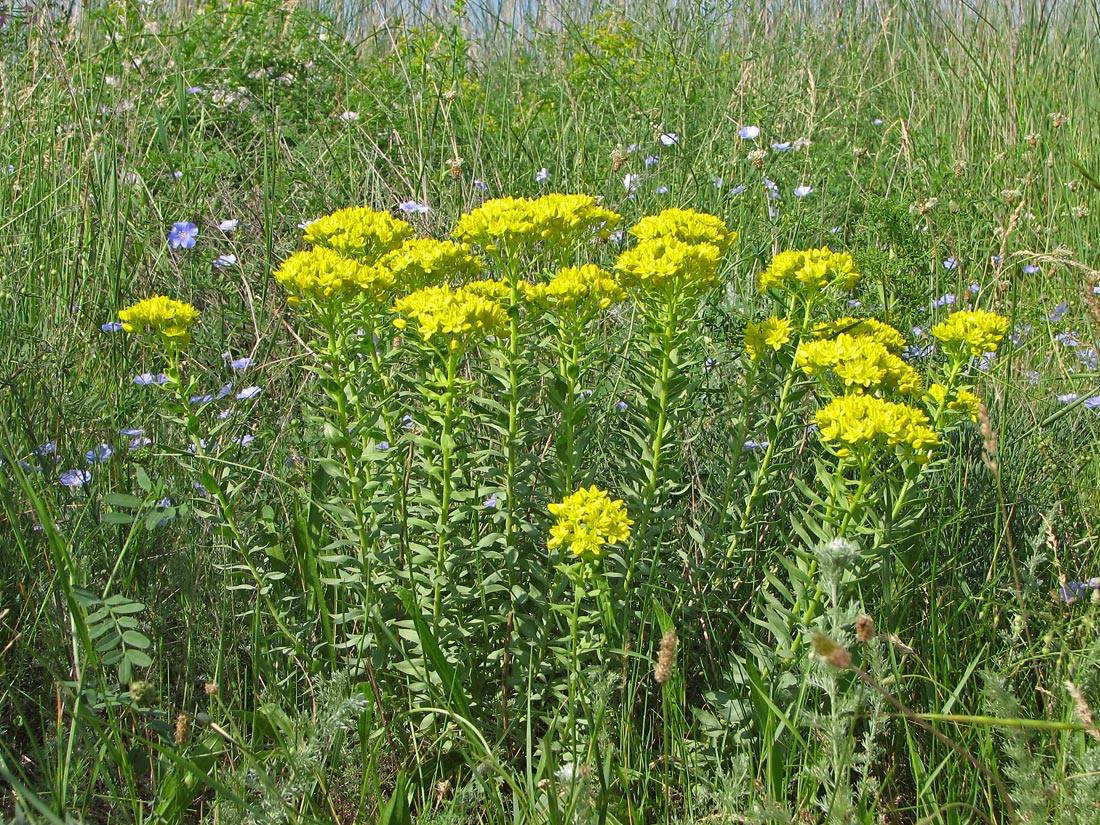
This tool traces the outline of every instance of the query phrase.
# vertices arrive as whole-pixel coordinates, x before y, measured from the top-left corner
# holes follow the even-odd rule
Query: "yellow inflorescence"
[[[766,321],[751,323],[746,326],[744,335],[745,349],[750,359],[755,362],[768,349],[778,351],[791,340],[792,324],[789,319],[773,316]]]
[[[607,236],[620,220],[620,215],[600,206],[590,195],[553,193],[536,199],[506,197],[490,200],[460,217],[453,235],[463,241],[479,245],[489,251],[495,251],[502,246],[514,249],[525,244],[543,243],[561,247],[567,247],[588,236]]]
[[[800,345],[796,357],[796,364],[808,375],[821,375],[831,371],[841,383],[846,391],[860,392],[881,387],[892,388],[905,395],[920,395],[922,391],[922,379],[919,373],[872,337],[855,337],[843,332],[835,338],[805,342]]]
[[[485,294],[491,291],[481,287],[499,283],[480,281],[457,289],[447,285],[426,286],[394,302],[393,311],[402,316],[394,319],[394,327],[404,330],[412,319],[422,339],[426,341],[437,335],[445,336],[449,349],[459,349],[477,340],[505,331],[508,326],[508,314],[497,301]]]
[[[360,293],[369,295],[375,300],[383,300],[394,287],[393,273],[387,268],[367,265],[324,247],[316,247],[310,250],[298,252],[286,259],[273,274],[276,279],[290,294],[292,304],[306,298],[321,303],[346,295]]]
[[[817,323],[814,328],[814,334],[816,338],[833,338],[844,332],[853,337],[867,337],[879,343],[887,349],[894,352],[898,351],[904,347],[906,342],[904,336],[895,328],[875,318],[856,318],[847,317],[828,322]]]
[[[384,212],[378,212],[366,207],[348,207],[311,222],[304,231],[304,239],[309,243],[329,248],[344,255],[371,262],[379,256],[394,249],[413,233],[413,226]]]
[[[656,215],[643,217],[629,232],[640,240],[648,240],[658,238],[674,238],[688,244],[708,243],[718,247],[722,253],[726,252],[738,236],[736,232],[729,230],[725,222],[716,216],[689,209],[669,208]]]
[[[861,277],[855,266],[854,261],[849,254],[832,252],[827,246],[817,249],[802,251],[784,251],[774,257],[765,271],[760,274],[758,281],[759,289],[764,292],[774,287],[791,291],[797,291],[803,288],[819,291],[832,287],[848,290],[852,289]]]
[[[187,345],[191,339],[191,328],[198,316],[198,310],[190,304],[162,296],[152,296],[118,312],[118,316],[125,331],[131,333],[142,333],[147,326],[153,329],[171,347]]]
[[[951,400],[946,405],[947,409],[963,414],[973,422],[978,422],[980,398],[974,393],[964,389],[958,389]],[[936,383],[929,386],[927,394],[936,406],[942,405],[947,394],[947,389],[944,385]]]
[[[582,488],[557,503],[548,504],[548,510],[558,520],[551,528],[547,546],[551,550],[566,544],[575,556],[590,560],[601,557],[604,545],[628,541],[633,520],[629,519],[623,500],[612,500],[607,492],[594,485],[589,488]]]
[[[668,287],[682,290],[687,293],[701,293],[718,284],[718,265],[722,250],[710,243],[689,244],[675,238],[659,237],[641,241],[637,246],[621,253],[615,266],[620,284],[626,288],[644,291],[658,291]]]
[[[483,269],[480,262],[470,254],[468,245],[425,238],[405,240],[401,246],[383,256],[378,262],[378,266],[390,271],[399,290],[409,292],[421,287],[441,283],[445,281],[462,282],[478,277]]]
[[[832,446],[838,456],[843,457],[899,447],[917,454],[938,443],[938,437],[924,412],[903,404],[895,403],[864,394],[838,396],[815,415],[821,440]]]
[[[996,351],[1008,328],[1009,320],[1003,316],[978,309],[979,310],[955,312],[943,322],[935,325],[931,328],[931,334],[945,345],[945,350],[952,354],[962,354],[967,351],[974,356]]]
[[[625,300],[626,294],[609,272],[595,265],[585,265],[578,267],[570,267],[560,270],[556,276],[547,283],[524,284],[523,288],[527,300],[547,310],[583,309],[588,308],[592,310],[605,309],[613,303]]]

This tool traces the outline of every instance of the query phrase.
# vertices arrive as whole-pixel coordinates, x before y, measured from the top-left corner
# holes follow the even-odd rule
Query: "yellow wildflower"
[[[861,277],[855,267],[854,260],[846,253],[835,253],[827,247],[802,251],[784,251],[774,257],[765,271],[760,274],[758,281],[759,289],[764,292],[773,287],[790,291],[798,291],[804,287],[818,292],[833,287],[848,290],[852,289]]]
[[[496,300],[479,293],[483,285],[499,283],[482,281],[456,289],[448,285],[426,286],[394,302],[393,311],[404,317],[395,318],[393,322],[396,328],[405,330],[410,319],[416,321],[416,328],[425,343],[437,335],[442,335],[451,350],[463,348],[473,342],[494,334],[498,335],[508,329],[508,315]]]
[[[817,412],[815,418],[821,440],[830,445],[838,456],[843,457],[899,447],[916,454],[938,443],[938,438],[925,413],[907,405],[890,402],[866,394],[840,395]]]
[[[606,270],[593,264],[561,269],[556,276],[546,283],[524,285],[525,296],[528,300],[549,311],[575,309],[581,314],[594,313],[626,298],[626,293]]]
[[[326,247],[347,256],[371,262],[381,255],[400,246],[403,240],[413,233],[411,225],[385,212],[378,212],[366,207],[348,207],[309,223],[304,232],[304,239],[309,243]]]
[[[151,328],[171,347],[183,346],[191,341],[191,328],[198,316],[198,311],[193,305],[163,296],[152,296],[118,312],[118,316],[125,331],[129,333],[142,333],[147,325]]]
[[[961,311],[953,313],[944,322],[934,325],[930,333],[944,344],[944,348],[949,354],[962,355],[968,351],[973,357],[996,351],[1008,328],[1008,319],[1000,315],[979,309],[971,311]]]
[[[404,240],[401,246],[386,254],[378,262],[378,266],[391,271],[395,282],[401,290],[410,292],[421,287],[446,281],[463,282],[479,276],[483,268],[479,261],[470,255],[468,245],[426,238]]]
[[[745,349],[751,361],[757,361],[765,350],[769,348],[777,352],[791,339],[792,325],[790,319],[773,316],[766,321],[750,323],[746,326],[744,335]]]
[[[558,520],[551,528],[547,546],[551,550],[566,544],[574,555],[589,560],[601,557],[604,545],[627,541],[630,536],[630,527],[633,523],[628,514],[622,500],[612,500],[607,492],[594,485],[589,488],[582,488],[557,503],[548,504],[548,511]]]
[[[462,241],[479,245],[488,251],[495,252],[501,247],[515,249],[522,246],[543,243],[567,248],[588,235],[607,236],[620,219],[619,215],[598,205],[595,198],[589,195],[552,193],[537,199],[517,198],[512,197],[492,199],[460,217],[453,234]]]
[[[701,293],[719,284],[718,267],[721,251],[716,245],[708,243],[690,244],[672,237],[646,239],[620,255],[615,266],[619,282],[624,288],[642,291],[660,291],[667,287],[690,294]]]
[[[835,338],[810,341],[801,344],[796,355],[796,364],[808,375],[824,375],[831,372],[840,382],[845,391],[860,392],[880,387],[892,388],[905,395],[920,395],[922,388],[922,379],[919,373],[872,337],[854,337],[846,333],[842,333]]]
[[[978,415],[980,399],[976,394],[965,389],[957,389],[954,397],[947,402],[946,408],[964,415],[974,422],[978,422]],[[947,389],[944,385],[936,383],[931,385],[927,391],[927,396],[931,399],[933,407],[937,408],[944,404],[944,400],[947,394]]]
[[[295,304],[304,298],[323,303],[348,294],[361,293],[369,295],[376,301],[382,300],[392,291],[394,284],[392,271],[378,266],[369,266],[324,247],[316,247],[310,250],[295,253],[285,260],[273,274],[276,279],[290,294],[289,302]]]
[[[658,238],[674,238],[689,244],[709,243],[715,245],[724,253],[738,237],[736,232],[730,231],[724,221],[714,215],[703,213],[690,209],[669,208],[656,215],[643,217],[629,232],[641,241]]]
[[[853,337],[868,337],[876,341],[890,351],[897,351],[906,345],[905,338],[897,329],[875,318],[858,318],[847,317],[828,322],[822,322],[815,325],[813,334],[818,338],[833,338],[841,333],[845,333]]]

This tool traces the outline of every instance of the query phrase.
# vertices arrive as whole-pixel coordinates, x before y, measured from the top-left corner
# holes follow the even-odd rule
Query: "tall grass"
[[[0,773],[11,789],[0,804],[5,819],[51,822],[305,822],[1098,821],[1097,664],[1097,368],[1100,15],[1094,3],[914,2],[380,6],[343,2],[316,9],[293,3],[93,4],[70,16],[23,3],[0,8]],[[353,203],[395,213],[409,199],[432,207],[411,219],[419,235],[446,237],[459,217],[490,197],[586,191],[623,216],[623,227],[672,205],[716,214],[741,235],[724,259],[723,285],[665,339],[640,311],[618,308],[598,322],[576,364],[544,325],[475,353],[442,384],[432,384],[429,352],[380,351],[346,328],[346,348],[291,307],[270,273],[302,243],[299,224]],[[792,372],[750,376],[741,348],[745,326],[776,311],[755,281],[776,251],[826,246],[852,253],[864,277],[846,313],[873,314],[902,330],[922,371],[930,326],[953,308],[980,306],[1011,318],[1010,344],[974,375],[989,421],[954,429],[898,522],[863,514],[860,554],[830,546],[812,519],[828,496],[803,379]],[[602,577],[563,567],[545,549],[546,503],[595,481],[620,483],[637,531]],[[180,369],[197,396],[227,394],[198,406],[133,381],[165,364],[126,334],[102,330],[120,308],[155,292],[193,302],[203,318]],[[675,627],[679,642],[670,679],[658,687],[651,676],[662,635]],[[171,249],[168,232],[185,220],[200,230],[194,249]],[[854,621],[867,610],[879,626],[870,640],[856,641]],[[86,484],[62,485],[69,470],[89,471]],[[103,463],[84,458],[101,443],[114,451]],[[876,535],[889,535],[889,553],[868,553]],[[451,565],[451,542],[472,562]],[[607,266],[618,246],[591,252]]]

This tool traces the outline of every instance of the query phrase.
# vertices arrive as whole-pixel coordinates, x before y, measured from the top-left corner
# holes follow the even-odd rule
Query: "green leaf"
[[[124,643],[132,648],[144,650],[151,646],[151,641],[148,637],[136,630],[127,630],[122,633],[122,639]]]
[[[422,614],[413,591],[403,588],[399,595],[414,624],[422,648],[433,670],[442,682],[446,692],[445,701],[450,708],[469,721],[474,719],[460,681],[454,669],[446,659]]]
[[[138,509],[142,507],[145,501],[133,495],[118,493],[108,493],[104,498],[105,503],[110,506],[125,509]]]

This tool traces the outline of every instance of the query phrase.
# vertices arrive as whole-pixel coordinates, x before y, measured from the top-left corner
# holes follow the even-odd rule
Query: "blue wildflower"
[[[215,268],[227,268],[236,264],[238,259],[234,254],[224,254],[216,257],[212,263]]]
[[[944,260],[942,265],[945,270],[953,270],[957,269],[959,262],[955,257],[949,257]]]
[[[679,140],[678,134],[669,132],[670,133],[663,133],[658,137],[661,144],[667,147],[670,147],[677,144]]]
[[[233,389],[233,382],[229,382],[220,389],[216,395],[217,399],[222,399],[228,396],[232,393]]]
[[[738,195],[742,194],[745,190],[745,185],[739,185],[734,187],[730,190],[730,195]]]
[[[659,186],[655,189],[655,193],[659,195],[664,195],[669,193],[669,187],[661,185],[663,186]]]
[[[218,225],[218,229],[226,234],[234,231],[238,228],[239,223],[239,219],[228,219],[221,221]]]
[[[800,185],[793,190],[793,194],[797,197],[804,197],[810,194],[814,191],[813,187],[806,185]]]
[[[59,482],[64,486],[71,488],[80,487],[91,481],[91,475],[88,471],[80,469],[72,469],[62,472],[59,476]]]
[[[487,498],[482,502],[482,506],[486,508],[492,509],[496,509],[498,506],[497,494],[493,493]]]
[[[659,157],[652,155],[645,157],[644,163],[646,167],[651,167],[655,165],[659,162]]]
[[[85,453],[85,460],[89,465],[93,464],[106,462],[112,456],[114,452],[113,448],[106,443],[102,443]]]
[[[536,174],[536,183],[543,184],[548,182],[550,175],[547,167],[542,167]]]
[[[628,406],[627,402],[621,400],[616,403],[616,409],[621,412],[627,410]]]
[[[237,393],[236,399],[241,400],[248,400],[256,397],[262,392],[262,388],[257,386],[252,386],[244,389]]]
[[[1067,302],[1063,301],[1048,315],[1048,317],[1051,323],[1057,323],[1061,321],[1068,312],[1069,306]]]
[[[196,245],[196,241],[198,234],[198,227],[194,224],[190,222],[174,222],[168,236],[170,246],[174,249],[191,249]]]
[[[122,331],[122,323],[119,321],[111,321],[101,325],[101,330],[105,332],[112,333]]]
[[[756,140],[760,134],[760,127],[751,125],[741,127],[738,132],[739,137],[744,140]]]
[[[244,370],[250,367],[253,362],[252,358],[246,356],[230,361],[231,368],[235,370]]]
[[[402,202],[398,205],[398,209],[408,214],[426,214],[431,212],[431,207],[425,204],[420,203],[414,200],[410,200]]]
[[[779,142],[771,144],[771,148],[776,151],[788,151],[792,146],[791,142]]]
[[[1023,268],[1023,274],[1034,274],[1040,271],[1040,267],[1036,265],[1032,264],[1026,264]]]

